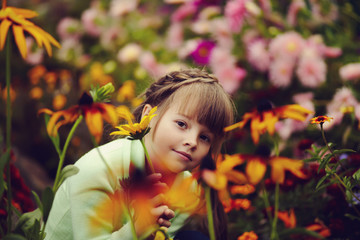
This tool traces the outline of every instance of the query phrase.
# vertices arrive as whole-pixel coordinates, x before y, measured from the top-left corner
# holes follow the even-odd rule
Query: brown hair
[[[214,160],[220,152],[221,146],[227,135],[223,132],[224,127],[231,125],[234,120],[234,114],[235,108],[230,96],[224,90],[215,77],[205,71],[197,69],[188,69],[186,70],[175,71],[166,75],[155,82],[141,95],[144,99],[141,105],[136,108],[133,113],[137,122],[140,122],[143,109],[146,104],[150,104],[152,107],[158,106],[157,119],[161,118],[171,104],[178,101],[182,103],[179,111],[189,116],[196,117],[198,122],[205,125],[216,136],[212,144],[210,152],[203,162],[209,162],[208,164],[215,166]],[[217,239],[227,239],[227,225],[226,216],[222,204],[219,199],[216,191],[212,191],[211,195],[214,218],[214,225]],[[198,216],[200,218],[197,224],[199,230],[207,235],[207,218],[204,216]],[[156,122],[154,131],[156,131],[157,124]]]
[[[196,117],[198,122],[205,125],[215,136],[211,149],[212,155],[217,155],[220,151],[222,143],[225,139],[226,135],[223,130],[223,128],[232,124],[234,119],[234,105],[229,95],[227,94],[214,76],[202,70],[196,69],[189,69],[187,70],[175,71],[166,75],[155,82],[141,95],[145,98],[141,105],[135,109],[134,114],[137,122],[140,122],[143,108],[147,103],[153,106],[158,106],[158,120],[163,115],[172,103],[179,101],[182,103],[179,110],[187,115]]]

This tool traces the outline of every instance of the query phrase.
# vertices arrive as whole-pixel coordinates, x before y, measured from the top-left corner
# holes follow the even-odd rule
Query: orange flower
[[[234,194],[238,194],[247,195],[253,193],[255,191],[255,187],[253,185],[249,184],[243,184],[245,185],[240,185],[232,186],[230,190],[231,194],[236,195]]]
[[[333,119],[333,117],[323,116],[317,116],[319,117],[315,117],[310,120],[311,122],[311,124],[322,124],[326,122],[326,121],[329,122]]]
[[[308,226],[305,228],[308,230],[316,232],[320,235],[325,238],[330,236],[331,234],[330,230],[321,222],[317,223],[315,223]],[[317,238],[310,238],[313,239],[319,239]]]
[[[227,213],[234,209],[238,210],[242,209],[247,210],[251,207],[251,203],[250,200],[246,199],[231,199],[230,201],[230,205],[224,204],[224,211]]]
[[[231,207],[231,201],[230,196],[227,189],[228,181],[238,184],[243,184],[247,182],[246,176],[242,173],[233,169],[234,167],[243,163],[244,159],[238,154],[232,155],[224,155],[225,160],[222,160],[224,156],[219,156],[217,163],[217,166],[216,170],[212,170],[204,169],[202,172],[202,177],[206,184],[215,189],[218,190],[219,197],[225,207]]]
[[[243,120],[239,122],[225,128],[224,131],[228,132],[237,128],[243,128],[250,120],[251,135],[254,143],[257,144],[259,141],[260,135],[267,132],[272,136],[275,132],[275,124],[281,119],[291,118],[300,121],[304,121],[308,115],[313,112],[297,104],[287,105],[281,107],[273,108],[270,102],[267,102],[251,112],[243,114]]]
[[[271,179],[275,182],[284,183],[285,177],[285,171],[288,170],[297,177],[305,179],[306,176],[301,170],[304,164],[302,160],[291,159],[284,157],[266,157],[260,156],[242,155],[243,158],[247,160],[247,164],[245,169],[247,177],[250,183],[255,185],[260,182],[260,180],[264,177],[267,166],[267,162],[271,167]]]
[[[239,236],[237,240],[257,240],[258,238],[258,236],[253,232],[255,231],[250,231],[252,232],[245,232],[240,236]]]
[[[0,11],[0,21],[1,19],[0,28],[0,50],[3,50],[5,43],[7,34],[11,25],[12,27],[15,40],[21,55],[25,59],[27,56],[27,49],[24,32],[25,31],[34,37],[39,47],[45,46],[45,48],[49,56],[52,56],[52,51],[51,44],[59,48],[60,48],[60,44],[49,34],[31,22],[26,19],[35,17],[39,14],[31,10],[12,7],[7,7],[6,0],[3,0],[2,8]]]
[[[40,109],[38,113],[44,113],[52,115],[47,125],[47,131],[50,136],[57,136],[58,132],[58,129],[62,126],[76,121],[80,115],[84,116],[88,127],[90,132],[95,138],[96,142],[99,143],[102,136],[103,130],[103,123],[102,118],[106,121],[113,125],[117,125],[117,115],[114,106],[106,103],[94,103],[91,97],[86,93],[84,93],[79,101],[79,104],[69,108],[70,109],[54,112],[49,109]],[[59,120],[62,116],[65,119]]]
[[[278,218],[284,222],[286,228],[295,228],[296,226],[296,217],[294,211],[294,209],[292,209],[291,208],[290,213],[287,211],[279,211],[278,214]]]
[[[230,181],[238,184],[242,184],[247,182],[245,175],[239,171],[233,170],[234,167],[243,163],[244,159],[239,154],[229,155],[225,154],[224,157],[225,158],[223,161],[221,160],[222,156],[219,157],[217,163],[217,169],[215,171],[206,169],[202,171],[202,176],[205,182],[211,187],[217,190],[222,190],[226,188],[228,181]]]

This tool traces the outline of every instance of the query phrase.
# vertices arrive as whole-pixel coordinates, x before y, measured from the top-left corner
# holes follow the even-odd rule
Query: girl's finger
[[[165,205],[161,205],[161,206],[151,209],[151,214],[157,218],[158,218],[164,214],[165,210],[169,209],[167,208],[169,207]]]
[[[162,174],[160,173],[155,173],[148,175],[146,178],[147,181],[151,183],[155,183],[159,181],[160,181],[160,180],[162,176]]]
[[[171,222],[162,218],[159,218],[157,222],[160,226],[163,226],[169,228],[171,226]]]
[[[164,215],[166,219],[170,219],[174,217],[175,215],[174,211],[168,208],[168,209],[165,210],[163,215]]]

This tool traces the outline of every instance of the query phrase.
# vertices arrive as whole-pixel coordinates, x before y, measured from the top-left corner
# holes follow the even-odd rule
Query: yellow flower
[[[164,192],[164,197],[167,204],[172,209],[179,209],[183,212],[193,213],[198,210],[201,205],[201,190],[200,186],[196,186],[196,179],[192,176],[187,177],[179,183],[177,181],[176,185],[171,188],[165,194]]]
[[[3,0],[2,8],[0,11],[0,21],[1,19],[0,28],[0,50],[3,50],[5,43],[7,34],[11,25],[15,39],[16,44],[20,52],[21,56],[25,59],[27,56],[27,49],[24,32],[25,31],[32,35],[36,41],[39,47],[45,46],[45,48],[49,56],[52,56],[52,51],[51,44],[59,48],[60,48],[60,44],[49,34],[45,31],[31,22],[26,19],[32,18],[38,15],[35,11],[20,8],[10,7],[6,7],[6,0]]]
[[[50,136],[57,136],[58,132],[58,129],[62,126],[76,121],[80,115],[84,116],[88,127],[90,132],[95,138],[96,142],[99,143],[101,139],[103,131],[103,119],[113,125],[117,124],[118,118],[114,106],[106,103],[94,103],[92,99],[88,94],[84,93],[79,101],[79,104],[62,111],[54,112],[49,109],[40,109],[38,113],[44,113],[52,115],[47,125],[47,131]]]
[[[296,176],[300,178],[306,178],[306,176],[301,170],[304,164],[302,160],[291,159],[284,157],[267,157],[259,156],[241,155],[247,160],[247,164],[245,169],[247,177],[250,183],[255,185],[260,182],[260,180],[264,177],[267,166],[267,162],[271,167],[271,179],[275,182],[283,183],[285,179],[285,171],[287,170]]]
[[[237,128],[243,128],[250,121],[251,135],[254,143],[257,144],[259,141],[260,135],[267,132],[272,136],[275,132],[275,124],[281,119],[291,118],[300,121],[304,121],[308,115],[313,112],[297,104],[286,105],[281,107],[273,108],[270,102],[266,102],[252,112],[244,113],[243,120],[239,122],[225,128],[224,131],[228,132]]]
[[[151,110],[148,115],[144,116],[141,120],[140,123],[133,123],[132,119],[134,119],[134,118],[130,112],[125,112],[123,113],[123,117],[127,120],[129,124],[126,124],[115,127],[120,130],[119,131],[115,131],[110,134],[111,135],[116,135],[129,136],[133,139],[141,139],[148,133],[150,129],[148,126],[152,118],[158,115],[153,113],[157,110],[156,106],[151,109]]]
[[[322,124],[327,121],[328,122],[329,122],[333,119],[332,117],[324,116],[317,116],[319,117],[315,117],[310,120],[311,122],[311,124]]]

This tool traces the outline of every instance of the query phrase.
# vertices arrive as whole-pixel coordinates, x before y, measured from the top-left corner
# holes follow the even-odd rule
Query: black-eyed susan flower
[[[3,0],[2,7],[0,11],[0,50],[3,50],[8,32],[9,29],[12,25],[12,28],[16,44],[22,57],[25,59],[27,56],[27,47],[25,39],[24,31],[28,32],[29,34],[33,36],[37,43],[40,48],[44,46],[49,56],[52,56],[52,51],[51,44],[59,48],[60,48],[60,44],[48,33],[33,23],[27,20],[27,19],[35,17],[38,15],[35,11],[19,8],[12,7],[8,7],[6,3],[8,1]]]
[[[158,114],[154,114],[157,109],[156,105],[154,108],[152,108],[148,115],[144,116],[141,120],[140,123],[133,123],[132,119],[134,119],[133,115],[129,112],[126,111],[121,113],[122,112],[118,113],[123,116],[128,122],[128,124],[121,125],[116,127],[120,131],[115,131],[110,134],[111,135],[115,135],[130,136],[131,139],[142,139],[150,130],[149,126],[148,126],[152,118],[156,116]]]
[[[310,120],[311,124],[322,124],[326,122],[330,122],[333,118],[334,117],[322,116],[319,116],[315,117]]]
[[[275,125],[279,120],[289,118],[294,119],[300,121],[305,121],[306,117],[313,112],[297,104],[292,104],[274,108],[270,102],[266,101],[259,105],[257,109],[254,110],[243,115],[243,120],[239,122],[225,128],[224,131],[228,132],[237,128],[243,128],[250,121],[251,136],[255,144],[259,143],[260,135],[267,132],[272,136],[275,132]]]
[[[101,139],[103,131],[103,119],[109,123],[113,125],[117,125],[118,118],[116,113],[115,106],[107,103],[102,103],[94,102],[90,95],[84,93],[80,99],[78,105],[73,106],[65,110],[54,112],[49,109],[40,109],[38,113],[45,113],[51,115],[51,117],[47,125],[47,131],[50,136],[57,136],[59,128],[64,125],[74,122],[78,119],[80,115],[83,115],[90,132],[95,138],[96,142],[99,143]]]

